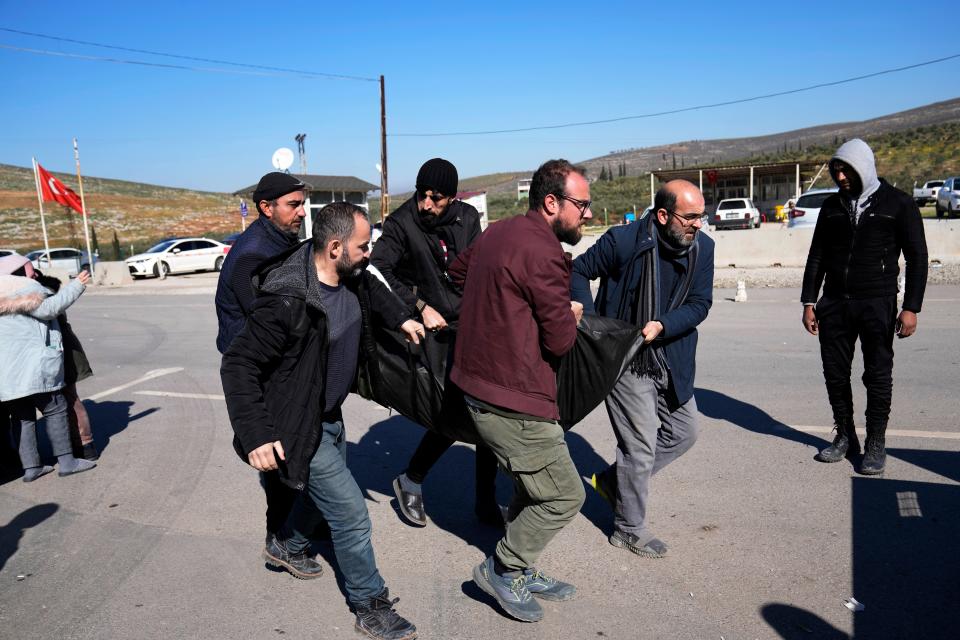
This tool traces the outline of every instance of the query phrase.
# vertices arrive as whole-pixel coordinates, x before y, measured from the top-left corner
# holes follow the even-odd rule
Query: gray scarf
[[[689,293],[696,267],[699,243],[697,238],[691,246],[679,248],[673,245],[667,237],[662,236],[652,212],[636,224],[647,224],[648,233],[655,241],[652,248],[640,256],[641,264],[641,272],[637,289],[636,313],[635,315],[637,326],[642,327],[652,320],[658,320],[661,293],[660,288],[660,251],[669,259],[687,257],[687,267],[682,281],[668,302],[666,311],[669,312],[679,307],[686,299]],[[662,371],[666,371],[666,362],[662,352],[663,344],[662,337],[658,338],[640,350],[637,356],[630,365],[630,371],[639,376],[655,377]]]

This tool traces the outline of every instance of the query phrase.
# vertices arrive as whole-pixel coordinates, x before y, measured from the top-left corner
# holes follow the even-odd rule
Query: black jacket
[[[309,463],[319,444],[323,414],[325,361],[328,336],[326,312],[309,292],[311,250],[307,241],[263,264],[254,275],[255,304],[245,324],[224,353],[220,373],[231,424],[235,432],[234,449],[245,463],[250,451],[269,442],[281,441],[287,461],[280,463],[280,478],[291,487],[301,490],[307,481]],[[366,329],[372,311],[386,327],[396,328],[410,317],[398,299],[376,278],[364,271],[361,276],[344,283],[358,295]]]
[[[454,324],[459,316],[461,291],[447,280],[447,268],[461,251],[466,249],[480,234],[480,216],[475,208],[461,201],[452,202],[435,227],[426,230],[416,219],[419,214],[415,197],[404,203],[384,221],[382,234],[371,253],[371,263],[384,277],[395,294],[406,303],[411,314],[416,314],[416,303],[419,298],[440,313],[449,324]],[[440,243],[441,239],[447,247],[446,257]]]
[[[873,195],[855,228],[843,197],[838,194],[829,197],[820,209],[804,273],[801,299],[803,303],[816,303],[822,283],[824,297],[858,299],[896,295],[898,290],[899,258],[902,251],[906,264],[903,309],[916,312],[921,310],[927,275],[927,252],[922,219],[916,204],[911,197],[881,179],[881,185]]]
[[[218,319],[217,349],[223,353],[240,330],[253,306],[254,294],[251,278],[257,267],[264,261],[290,249],[299,243],[296,235],[286,233],[277,228],[267,217],[261,216],[255,220],[237,240],[225,258],[218,281],[215,302]]]

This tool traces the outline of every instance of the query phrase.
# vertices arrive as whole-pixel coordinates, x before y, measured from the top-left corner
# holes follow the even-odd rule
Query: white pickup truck
[[[932,180],[927,182],[920,188],[913,188],[913,198],[919,207],[931,202],[935,202],[937,198],[937,193],[944,183],[944,180]]]

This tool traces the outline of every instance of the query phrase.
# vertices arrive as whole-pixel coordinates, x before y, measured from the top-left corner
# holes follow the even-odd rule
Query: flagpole
[[[35,158],[32,158],[33,168],[35,176],[35,185],[37,192],[38,201],[40,213],[42,230],[44,242],[45,252],[47,260],[47,265],[51,264],[48,238],[44,215],[43,204],[39,180],[39,175],[37,169],[37,162]]]
[[[85,205],[84,193],[81,174],[77,138],[73,138],[73,144],[75,155],[75,160],[81,200],[81,207],[83,211],[83,221],[86,244],[91,276],[95,276],[95,258],[91,251],[91,247],[87,216],[87,211]]]

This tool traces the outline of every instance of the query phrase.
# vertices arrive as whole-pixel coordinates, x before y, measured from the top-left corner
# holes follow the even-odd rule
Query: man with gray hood
[[[839,192],[825,201],[818,216],[804,273],[801,299],[804,306],[802,324],[808,332],[819,337],[824,375],[837,433],[831,445],[816,454],[820,462],[835,462],[860,455],[860,446],[854,426],[850,375],[855,345],[859,337],[864,363],[863,381],[867,392],[865,453],[859,472],[868,476],[882,473],[885,466],[885,435],[892,397],[893,337],[906,338],[915,333],[927,277],[927,251],[921,215],[913,199],[877,177],[873,152],[863,140],[854,139],[842,144],[828,165]],[[901,312],[897,313],[899,259],[902,252],[905,260],[905,288]],[[818,300],[821,284],[824,292]]]

